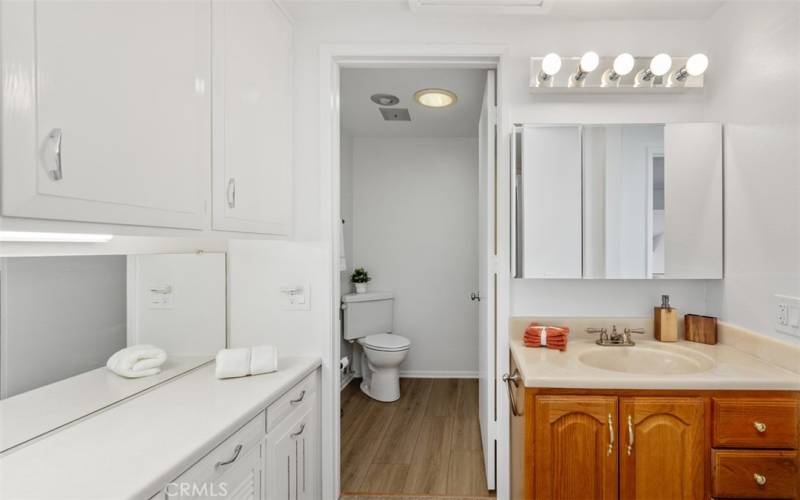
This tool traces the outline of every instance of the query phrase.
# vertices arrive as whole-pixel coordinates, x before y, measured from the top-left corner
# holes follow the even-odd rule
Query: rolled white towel
[[[277,371],[278,365],[278,361],[277,348],[269,345],[263,345],[261,346],[255,346],[251,348],[250,373],[252,375],[262,374]]]
[[[250,370],[251,348],[238,348],[236,349],[223,349],[218,352],[216,356],[216,366],[215,373],[217,378],[229,378],[246,376],[250,374]]]
[[[123,377],[130,378],[139,378],[157,374],[161,371],[160,367],[167,359],[167,355],[164,350],[152,345],[146,344],[140,344],[121,349],[109,358],[106,365],[108,369]]]

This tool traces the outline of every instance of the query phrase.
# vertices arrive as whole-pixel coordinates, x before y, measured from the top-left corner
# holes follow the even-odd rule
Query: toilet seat
[[[359,343],[365,347],[373,350],[387,352],[395,352],[407,350],[410,348],[411,342],[407,338],[394,334],[382,333],[380,334],[373,334],[359,339]]]

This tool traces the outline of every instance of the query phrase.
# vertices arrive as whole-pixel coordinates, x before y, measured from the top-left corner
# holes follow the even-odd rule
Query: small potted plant
[[[351,277],[351,282],[355,284],[356,293],[366,293],[367,289],[367,285],[371,278],[367,272],[363,267],[355,269]]]

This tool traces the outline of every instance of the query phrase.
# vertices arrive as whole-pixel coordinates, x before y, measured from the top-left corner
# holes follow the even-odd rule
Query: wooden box
[[[717,343],[717,318],[714,317],[689,314],[684,315],[684,327],[685,339],[689,341],[713,345]]]

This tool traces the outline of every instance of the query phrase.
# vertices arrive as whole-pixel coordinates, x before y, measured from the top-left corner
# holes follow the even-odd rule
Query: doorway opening
[[[488,341],[487,310],[493,301],[486,255],[494,250],[487,192],[494,175],[495,107],[495,72],[489,68],[419,67],[361,67],[340,69],[339,207],[341,218],[338,271],[342,313],[338,349],[345,366],[340,378],[340,487],[343,498],[388,495],[494,497],[495,440],[494,381],[496,349]],[[353,275],[362,267],[370,280]]]

